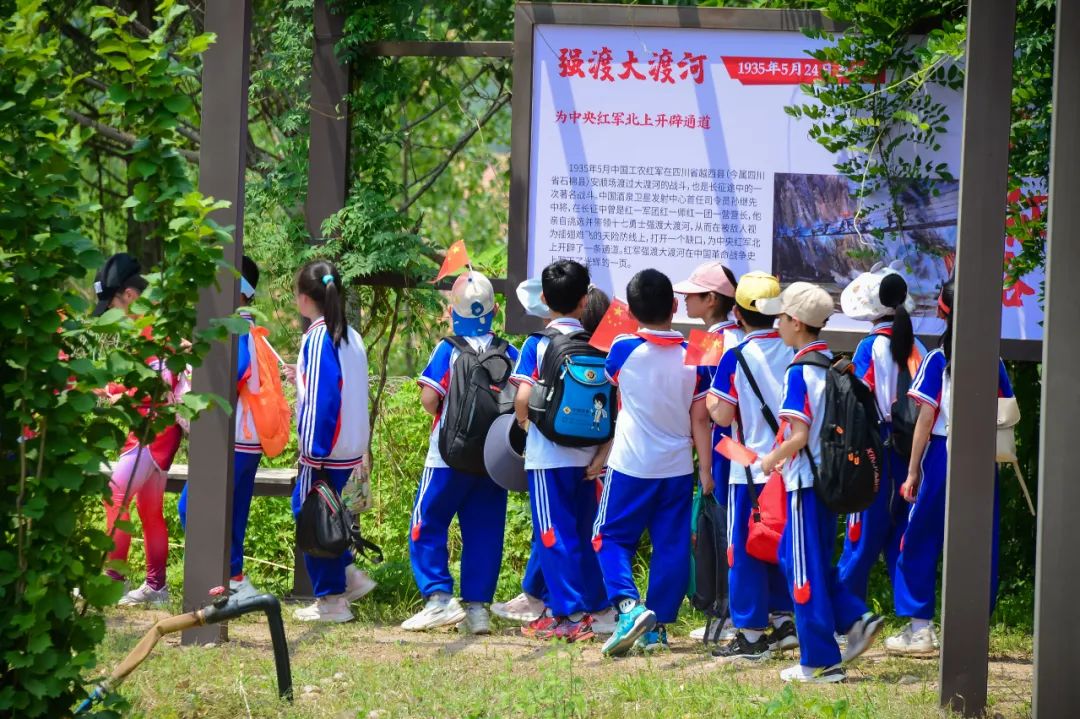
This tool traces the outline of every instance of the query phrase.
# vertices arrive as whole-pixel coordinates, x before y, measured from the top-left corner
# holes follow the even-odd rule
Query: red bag
[[[757,497],[748,522],[748,533],[745,550],[748,555],[769,563],[778,564],[778,552],[781,536],[787,521],[787,497],[783,479],[779,472],[774,471]],[[749,483],[752,499],[756,491],[756,487]]]

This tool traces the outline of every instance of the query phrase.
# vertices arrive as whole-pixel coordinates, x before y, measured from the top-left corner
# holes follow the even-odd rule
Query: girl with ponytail
[[[900,633],[886,640],[886,649],[895,654],[922,655],[937,653],[938,643],[932,622],[936,604],[937,567],[942,553],[944,538],[949,417],[951,397],[951,380],[950,371],[954,315],[954,287],[951,279],[943,286],[937,301],[937,316],[946,323],[939,347],[927,355],[921,364],[908,394],[918,405],[918,418],[915,425],[907,477],[900,490],[909,507],[908,522],[896,564],[894,583],[894,603],[897,616],[909,618],[909,625]],[[998,547],[998,492],[996,475],[995,484],[990,611],[996,598]],[[999,396],[1012,397],[1012,390],[1003,364],[999,362]]]
[[[297,429],[299,437],[300,471],[292,497],[293,514],[297,515],[316,480],[320,479],[332,485],[339,494],[355,468],[365,462],[369,443],[368,395],[368,365],[364,345],[359,335],[346,321],[344,293],[339,273],[330,262],[318,260],[307,263],[295,277],[295,298],[300,314],[311,322],[301,341],[296,371],[297,393]],[[371,591],[376,584],[354,565],[351,553],[346,552],[336,558],[322,558],[305,555],[304,560],[314,588],[316,602],[295,612],[296,618],[303,621],[346,622],[353,618],[348,604]]]
[[[886,453],[880,487],[873,505],[862,512],[847,516],[844,546],[839,565],[840,578],[850,592],[865,600],[869,575],[878,558],[884,555],[888,576],[893,582],[900,541],[907,524],[908,506],[899,495],[900,486],[907,476],[907,457],[896,447],[905,445],[894,432],[892,419],[895,407],[900,428],[901,413],[908,410],[906,394],[921,359],[926,353],[925,348],[914,336],[910,310],[913,306],[904,277],[887,267],[861,274],[841,294],[841,305],[844,313],[853,319],[874,322],[871,331],[858,345],[853,360],[855,373],[874,393]]]

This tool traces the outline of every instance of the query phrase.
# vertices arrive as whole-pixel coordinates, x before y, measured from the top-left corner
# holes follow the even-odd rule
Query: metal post
[[[218,37],[204,56],[199,188],[202,193],[230,203],[230,207],[215,211],[212,216],[219,225],[234,228],[234,243],[225,249],[227,259],[239,269],[243,251],[244,179],[246,153],[251,9],[250,0],[207,0],[205,7],[205,29]],[[228,582],[235,426],[230,413],[216,409],[204,413],[191,427],[187,532],[185,536],[184,610],[189,611],[205,604],[208,590]],[[203,365],[193,375],[194,392],[210,392],[227,399],[234,407],[236,400],[237,337],[232,335],[227,342],[214,344]],[[205,288],[199,297],[197,327],[206,328],[212,319],[233,313],[239,303],[239,284],[236,275],[226,271],[218,276],[218,287]],[[182,641],[186,644],[223,641],[228,637],[224,623],[184,631]]]
[[[341,38],[344,30],[344,15],[330,11],[327,0],[316,0],[314,7],[314,50],[312,64],[309,155],[309,184],[305,210],[307,228],[312,241],[317,242],[323,238],[321,227],[325,219],[343,208],[345,203],[349,142],[347,96],[349,88],[349,74],[347,65],[339,60],[335,52],[335,46]]]
[[[967,716],[982,716],[987,694],[991,562],[997,382],[1001,318],[998,309],[1001,301],[1008,163],[1015,0],[969,0],[958,232],[952,361],[951,441],[948,465],[942,617],[943,639],[940,668],[940,703]]]
[[[1080,559],[1074,534],[1075,514],[1080,505],[1080,485],[1076,480],[1073,456],[1076,429],[1080,424],[1080,380],[1075,371],[1080,345],[1080,336],[1077,332],[1076,309],[1080,304],[1080,284],[1075,280],[1080,269],[1080,209],[1075,200],[1080,188],[1080,48],[1074,39],[1080,31],[1080,4],[1075,0],[1058,0],[1057,8],[1049,198],[1050,209],[1047,244],[1040,441],[1036,575],[1033,717],[1061,717],[1074,715],[1080,703],[1080,684],[1071,672],[1080,664],[1080,646],[1075,629],[1075,599],[1080,588]]]

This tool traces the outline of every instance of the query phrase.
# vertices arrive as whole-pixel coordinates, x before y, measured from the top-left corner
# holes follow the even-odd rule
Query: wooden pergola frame
[[[943,608],[944,639],[940,665],[940,701],[968,716],[980,716],[986,707],[990,554],[995,435],[997,357],[1001,351],[999,313],[980,310],[1000,304],[1007,170],[1015,0],[969,0],[957,259],[955,311],[964,318],[955,325],[951,448],[949,466]],[[1080,352],[1080,336],[1073,316],[1080,301],[1080,208],[1072,200],[1080,191],[1080,45],[1070,40],[1080,35],[1080,0],[1058,0],[1057,11],[1045,325],[1036,578],[1034,716],[1069,716],[1080,703],[1080,683],[1070,674],[1080,663],[1080,643],[1075,641],[1073,600],[1080,592],[1080,556],[1070,530],[1071,513],[1080,506],[1080,485],[1072,476],[1071,448],[1074,428],[1080,425],[1080,378],[1073,369]],[[204,56],[200,191],[231,204],[212,215],[219,224],[236,228],[228,257],[238,268],[243,252],[244,177],[252,0],[206,0],[206,30],[220,38]],[[186,536],[184,609],[203,606],[209,588],[227,583],[232,490],[234,425],[226,411],[210,410],[192,424],[188,530]],[[315,0],[307,229],[318,240],[323,220],[344,206],[348,176],[348,68],[337,59],[333,48],[342,35],[343,19],[329,12],[327,0]],[[512,57],[513,43],[379,42],[369,47],[372,54],[388,56]],[[605,6],[612,18],[676,17],[681,23],[709,27],[720,13],[735,24],[760,22],[760,10]],[[213,392],[235,403],[237,339],[215,345],[194,379],[196,392]],[[217,287],[204,290],[197,310],[200,328],[233,311],[240,297],[236,275],[222,272]],[[223,624],[186,631],[184,643],[218,642],[227,638]],[[539,11],[543,17],[583,12],[579,5],[520,4],[518,13]]]

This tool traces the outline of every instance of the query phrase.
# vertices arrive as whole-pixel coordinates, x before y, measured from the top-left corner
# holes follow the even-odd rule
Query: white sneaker
[[[613,634],[616,628],[619,616],[617,610],[612,607],[592,615],[592,630],[595,635],[608,635]]]
[[[169,597],[169,593],[167,587],[155,590],[148,584],[144,582],[142,585],[135,589],[127,592],[118,602],[118,606],[148,606],[159,607],[168,603]]]
[[[229,583],[230,593],[230,598],[235,599],[246,600],[263,593],[253,585],[248,577],[244,576],[241,580],[230,579]]]
[[[846,635],[846,645],[842,653],[842,662],[846,664],[852,662],[867,650],[871,646],[884,625],[884,619],[879,615],[869,612],[856,622]]]
[[[522,592],[510,601],[492,604],[490,608],[491,612],[502,619],[526,623],[531,622],[539,618],[544,610],[544,604],[541,600],[527,593]]]
[[[354,617],[343,594],[318,597],[314,603],[295,611],[294,616],[297,620],[309,622],[319,622],[342,623],[352,621]]]
[[[887,653],[918,656],[935,655],[939,649],[939,644],[932,623],[916,631],[909,623],[901,633],[888,638],[885,643]]]
[[[466,611],[462,606],[458,599],[444,594],[435,594],[428,599],[424,609],[402,623],[401,628],[407,631],[423,631],[457,624],[466,618]]]
[[[716,643],[721,645],[729,642],[734,639],[736,630],[729,617],[724,622],[719,635],[717,638]],[[689,638],[694,640],[701,641],[705,639],[705,634],[709,629],[711,625],[707,625],[694,630],[689,634]]]
[[[780,672],[780,678],[786,682],[815,683],[836,683],[845,681],[846,673],[842,666],[838,664],[830,667],[822,668],[805,667],[799,663]]]
[[[470,602],[465,604],[465,618],[459,623],[457,627],[459,631],[475,635],[486,635],[491,633],[489,612],[482,602]]]
[[[364,597],[377,587],[377,583],[373,580],[364,572],[354,565],[349,565],[346,569],[346,586],[344,596],[347,602],[354,602]]]

